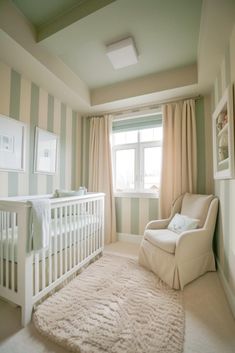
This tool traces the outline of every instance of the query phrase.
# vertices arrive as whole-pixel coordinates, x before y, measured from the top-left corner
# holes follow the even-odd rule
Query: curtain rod
[[[179,97],[178,97],[174,99],[170,99],[161,101],[155,104],[148,105],[144,105],[134,106],[128,108],[124,110],[120,109],[121,110],[112,110],[100,113],[96,115],[97,114],[87,116],[88,120],[89,119],[93,117],[101,117],[106,114],[109,114],[113,116],[122,115],[130,113],[137,113],[144,109],[149,110],[157,109],[161,107],[164,104],[170,103],[174,103],[183,100],[187,100],[192,99],[197,100],[201,99],[202,96],[200,95],[195,95],[197,96]]]

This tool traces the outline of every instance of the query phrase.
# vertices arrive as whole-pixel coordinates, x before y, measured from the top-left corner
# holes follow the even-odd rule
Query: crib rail
[[[38,198],[38,196],[26,198],[17,197],[0,200],[0,296],[5,298],[21,306],[22,308],[22,322],[24,326],[30,319],[33,305],[45,295],[78,270],[103,250],[104,238],[104,194],[100,193],[88,193],[87,195],[74,197],[50,199],[50,225],[49,244],[48,248],[38,251],[29,251],[29,224],[31,207],[27,201],[29,199]]]

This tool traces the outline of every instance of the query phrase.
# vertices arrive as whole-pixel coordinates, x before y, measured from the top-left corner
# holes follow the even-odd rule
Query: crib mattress
[[[60,219],[57,219],[57,225],[54,219],[51,220],[50,227],[50,244],[51,254],[54,254],[55,251],[62,250],[76,243],[93,234],[92,227],[97,229],[100,225],[100,220],[98,216],[88,214],[84,214],[79,216],[79,220],[74,221],[74,219],[70,225],[64,216],[60,222]],[[3,255],[3,259],[7,259],[11,262],[13,258],[15,263],[17,261],[17,254],[18,234],[18,230],[17,225],[14,230],[14,234],[12,238],[12,230],[10,227],[8,230],[8,238],[5,231],[2,232],[2,237],[0,233],[0,259]],[[87,232],[90,227],[91,231]],[[76,235],[79,234],[79,236]]]

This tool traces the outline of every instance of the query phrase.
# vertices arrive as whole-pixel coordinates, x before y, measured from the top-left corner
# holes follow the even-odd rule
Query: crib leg
[[[21,309],[21,323],[24,328],[26,326],[30,323],[32,315],[33,305],[27,304],[29,305],[22,306]]]

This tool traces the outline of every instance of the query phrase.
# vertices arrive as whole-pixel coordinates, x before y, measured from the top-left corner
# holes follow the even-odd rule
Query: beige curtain
[[[161,218],[167,218],[169,215],[172,202],[178,196],[185,192],[196,192],[197,178],[197,152],[196,131],[195,108],[195,100],[188,100],[186,101],[163,105],[163,148],[162,171],[160,197],[160,214]]]
[[[89,155],[89,171],[88,190],[95,192],[104,192],[106,196],[105,197],[105,243],[107,244],[116,241],[116,227],[115,204],[113,193],[112,168],[111,155],[111,150],[110,137],[112,125],[112,117],[107,115],[107,116],[91,118],[90,123]]]

